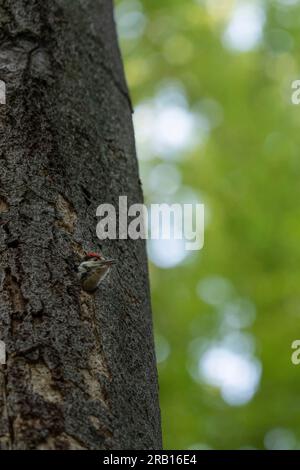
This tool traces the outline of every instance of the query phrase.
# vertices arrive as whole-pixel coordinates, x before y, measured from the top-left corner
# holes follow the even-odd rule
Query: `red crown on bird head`
[[[88,252],[86,255],[87,257],[92,258],[102,259],[103,258],[99,253],[93,252]]]

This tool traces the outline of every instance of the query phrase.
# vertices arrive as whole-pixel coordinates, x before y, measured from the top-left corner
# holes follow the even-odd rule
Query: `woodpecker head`
[[[112,265],[116,263],[116,260],[112,259],[105,259],[103,255],[93,252],[89,252],[91,253],[87,253],[84,259],[81,263],[78,268],[78,276],[81,282],[83,289],[89,292],[93,292],[97,289],[99,285],[104,279],[109,272]]]

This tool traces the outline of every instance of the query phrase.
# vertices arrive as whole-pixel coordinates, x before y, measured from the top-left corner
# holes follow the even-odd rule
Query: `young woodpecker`
[[[90,292],[95,292],[100,284],[109,272],[112,265],[116,263],[116,260],[112,259],[105,259],[102,255],[92,252],[87,254],[83,261],[81,263],[78,268],[78,276],[81,282],[82,287],[85,291]]]

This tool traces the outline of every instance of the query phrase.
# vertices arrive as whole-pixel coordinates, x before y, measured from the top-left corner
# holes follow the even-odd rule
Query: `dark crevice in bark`
[[[129,108],[132,113],[134,112],[131,100],[129,94],[125,91],[124,90],[122,86],[118,81],[110,68],[105,65],[105,63],[102,63],[101,65],[102,67],[108,75],[109,75],[117,89],[125,99],[127,102],[129,106]]]
[[[8,408],[8,397],[7,376],[7,368],[5,367],[3,371],[3,390],[4,408],[4,412],[7,420],[9,436],[9,450],[13,449],[14,445],[14,435],[13,420],[10,415]]]

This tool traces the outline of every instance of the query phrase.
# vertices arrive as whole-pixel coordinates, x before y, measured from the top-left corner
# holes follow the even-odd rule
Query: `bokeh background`
[[[291,363],[291,343],[300,336],[300,107],[291,104],[291,82],[300,78],[300,0],[122,0],[116,2],[116,21],[129,86],[135,109],[134,120],[141,177],[147,203],[201,202],[205,204],[206,216],[205,245],[202,251],[186,252],[182,240],[150,241],[148,245],[160,390],[164,446],[168,449],[293,449],[300,448],[300,367]]]

